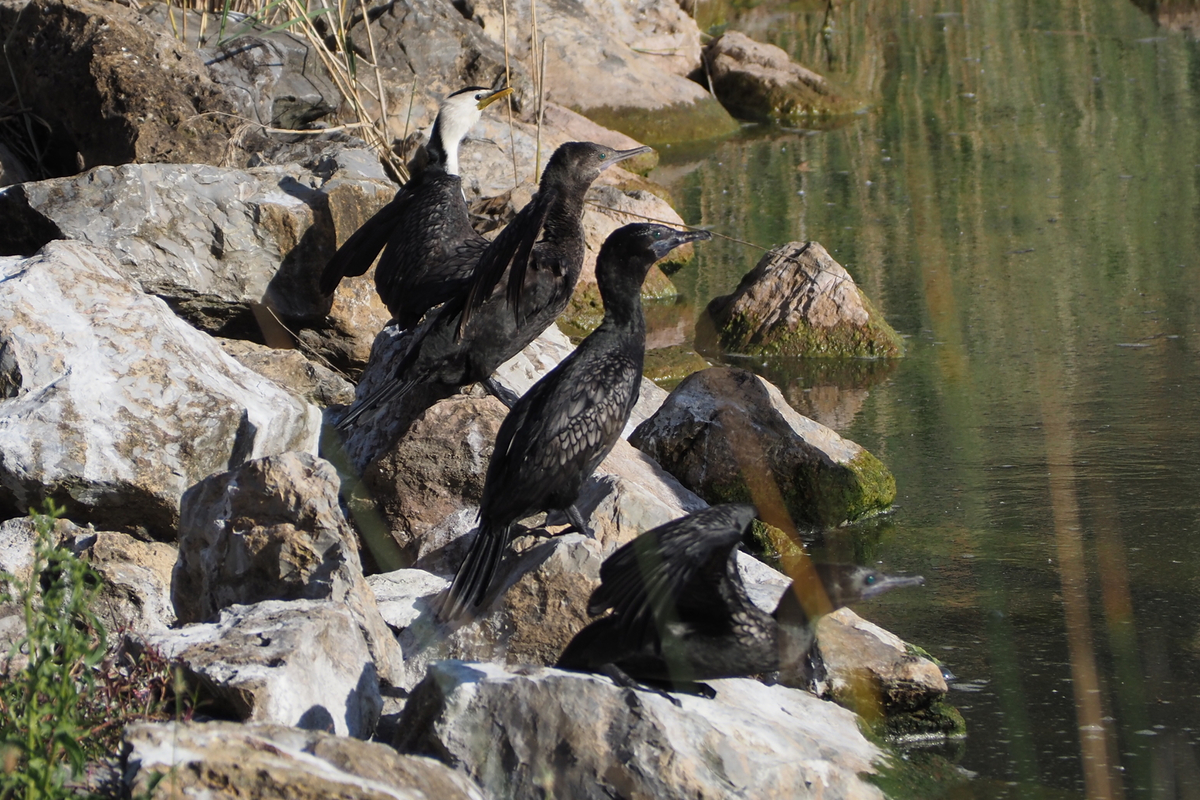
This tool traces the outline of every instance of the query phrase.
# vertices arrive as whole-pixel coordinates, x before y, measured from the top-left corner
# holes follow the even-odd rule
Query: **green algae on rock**
[[[725,350],[757,355],[878,358],[903,356],[903,340],[862,293],[846,270],[817,242],[791,242],[772,249],[746,274],[733,294],[715,298],[706,307],[714,329],[708,334]]]
[[[895,497],[895,482],[889,471],[865,449],[792,410],[776,387],[743,369],[715,368],[694,373],[680,384],[655,415],[636,429],[628,440],[709,503],[750,502],[758,505],[765,522],[786,529],[794,522],[822,526],[835,526],[885,510]]]
[[[616,130],[651,146],[714,139],[730,135],[739,130],[740,125],[715,98],[706,97],[692,102],[682,102],[655,108],[606,106],[574,109],[600,125]]]
[[[855,113],[865,108],[867,103],[833,87],[826,78],[792,61],[785,51],[773,45],[756,42],[740,32],[728,32],[708,43],[704,56],[714,91],[722,104],[734,114],[743,118],[791,120],[801,117],[841,116]]]

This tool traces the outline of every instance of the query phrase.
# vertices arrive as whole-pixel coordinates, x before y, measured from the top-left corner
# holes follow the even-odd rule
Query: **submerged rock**
[[[382,709],[378,675],[360,625],[348,608],[339,602],[306,600],[272,601],[245,606],[237,605],[223,609],[217,622],[190,625],[145,637],[144,642],[178,664],[217,702],[217,711],[244,721],[273,723],[366,738],[373,733]]]
[[[315,450],[320,412],[225,355],[214,340],[178,319],[162,301],[145,295],[121,275],[110,252],[76,242],[53,242],[32,259],[0,258],[0,387],[0,510],[16,516],[49,495],[66,504],[70,518],[112,529],[139,530],[161,539],[174,539],[182,493],[201,478],[251,459],[292,450]]]
[[[855,284],[847,271],[817,242],[794,242],[772,249],[744,276],[733,294],[714,298],[707,307],[722,348],[738,353],[822,357],[893,357],[903,355],[903,341]]]
[[[414,691],[401,718],[395,743],[398,749],[447,758],[494,796],[514,798],[568,797],[577,799],[623,797],[700,798],[883,798],[883,793],[860,776],[874,771],[883,754],[859,733],[853,713],[804,692],[743,679],[713,681],[715,700],[677,694],[679,708],[660,695],[617,687],[606,678],[542,668],[509,671],[495,665],[449,661],[433,665],[426,680]]]
[[[864,107],[865,103],[835,90],[826,78],[792,61],[786,51],[774,45],[756,42],[741,32],[730,31],[710,41],[703,53],[713,89],[723,105],[737,116],[758,119],[835,115],[852,113]]]
[[[714,368],[689,375],[670,395],[658,412],[631,434],[630,441],[683,483],[710,503],[745,502],[756,504],[764,521],[786,530],[792,525],[778,515],[786,510],[792,521],[832,527],[886,509],[895,497],[895,481],[887,468],[865,449],[823,426],[796,413],[773,385],[745,370]]]
[[[126,728],[125,784],[131,796],[153,800],[172,800],[179,797],[244,798],[264,800],[485,800],[485,796],[471,782],[445,765],[431,759],[400,754],[385,745],[280,725],[219,722],[171,722],[167,723],[137,723]]]

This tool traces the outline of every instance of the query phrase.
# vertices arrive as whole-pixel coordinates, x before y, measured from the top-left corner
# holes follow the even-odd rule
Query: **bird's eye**
[[[607,155],[603,153],[599,154],[599,159],[601,160],[605,160],[607,157]]]
[[[868,575],[865,579],[865,584],[869,585],[873,584],[876,580],[876,575]]]

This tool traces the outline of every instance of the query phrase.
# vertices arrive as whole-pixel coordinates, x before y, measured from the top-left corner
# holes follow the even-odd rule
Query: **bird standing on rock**
[[[427,144],[428,163],[399,190],[393,200],[356,231],[331,258],[321,276],[319,287],[323,294],[332,294],[343,277],[363,275],[382,250],[375,274],[376,291],[398,324],[406,329],[415,325],[430,309],[465,291],[481,255],[490,243],[473,229],[458,173],[458,156],[460,144],[487,106],[512,93],[512,88],[493,90],[480,87],[468,87],[452,93],[442,101]]]
[[[503,363],[521,351],[566,309],[583,264],[585,241],[582,219],[585,194],[601,172],[614,164],[651,150],[646,146],[620,151],[595,143],[569,142],[559,147],[550,158],[534,197],[490,244],[479,261],[468,293],[444,305],[417,330],[414,342],[396,368],[394,380],[353,405],[337,425],[344,430],[370,410],[403,396],[420,384],[428,387],[430,403],[468,384],[484,381]]]
[[[605,673],[622,685],[648,684],[712,693],[697,681],[779,671],[784,684],[807,687],[810,683],[817,622],[822,614],[895,588],[922,584],[923,577],[890,577],[864,566],[838,564],[812,564],[823,591],[795,580],[784,593],[772,615],[752,604],[738,571],[735,550],[757,513],[752,505],[718,505],[654,528],[614,552],[600,568],[602,582],[589,599],[588,612],[594,616],[612,608],[612,613],[587,625],[568,645],[558,661],[559,668]]]
[[[580,532],[587,533],[586,526],[574,505],[584,482],[615,445],[638,398],[645,350],[645,323],[640,300],[641,287],[652,264],[687,242],[711,238],[706,231],[680,231],[662,225],[642,223],[624,226],[609,236],[597,257],[596,276],[605,311],[601,324],[563,361],[516,402],[500,428],[488,468],[480,508],[479,531],[458,571],[442,608],[442,619],[456,618],[468,606],[478,606],[487,593],[506,548],[514,523],[542,510],[562,509]]]

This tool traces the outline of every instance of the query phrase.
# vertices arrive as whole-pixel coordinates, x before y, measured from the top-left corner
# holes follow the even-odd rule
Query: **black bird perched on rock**
[[[651,150],[647,146],[621,151],[594,143],[570,142],[558,147],[547,164],[536,195],[498,235],[481,257],[467,294],[444,305],[414,334],[415,340],[397,367],[394,380],[354,405],[337,426],[346,429],[365,412],[408,393],[414,386],[426,384],[446,395],[467,384],[484,381],[503,363],[521,351],[565,310],[583,265],[585,243],[582,221],[585,194],[600,173],[611,165]]]
[[[817,621],[822,614],[895,588],[923,584],[921,577],[892,577],[863,566],[835,564],[812,564],[823,593],[801,578],[786,589],[773,615],[761,610],[750,601],[736,565],[735,551],[757,512],[751,505],[718,505],[654,528],[614,552],[601,566],[601,585],[592,593],[587,610],[594,616],[612,608],[612,614],[592,622],[575,636],[561,656],[557,665],[567,669],[600,672],[627,686],[638,682],[696,689],[696,681],[779,671],[785,684],[808,687],[811,679],[810,654],[815,641]]]
[[[511,88],[496,90],[470,86],[451,94],[442,101],[426,149],[428,161],[389,202],[350,237],[327,263],[318,285],[323,294],[332,294],[343,277],[362,275],[383,250],[375,275],[377,292],[398,324],[409,329],[432,308],[465,291],[478,261],[490,242],[473,230],[458,171],[458,155],[461,142],[487,106],[513,92]]]
[[[501,426],[486,475],[480,510],[480,529],[456,575],[443,606],[442,618],[456,618],[467,605],[478,605],[485,596],[505,550],[514,522],[543,510],[563,509],[579,532],[588,532],[574,504],[583,484],[616,443],[639,396],[645,345],[645,323],[640,300],[641,286],[651,266],[678,246],[712,236],[705,231],[680,231],[662,225],[642,223],[623,226],[608,237],[598,255],[596,274],[605,312],[602,323],[569,356],[517,401]]]

